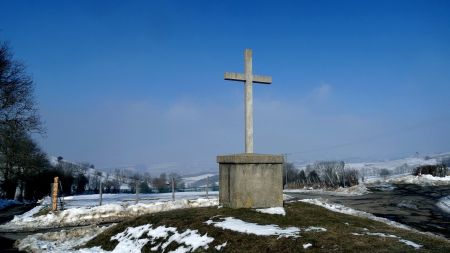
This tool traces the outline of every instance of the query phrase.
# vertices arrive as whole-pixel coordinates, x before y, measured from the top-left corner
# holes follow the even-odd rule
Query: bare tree
[[[21,148],[17,144],[20,139],[29,138],[29,134],[33,132],[40,133],[44,133],[33,95],[33,83],[32,79],[26,72],[23,64],[13,59],[12,54],[8,46],[4,43],[0,43],[0,171],[2,180],[1,185],[2,190],[6,193],[6,197],[10,198],[13,197],[17,183],[17,177],[20,159],[17,155],[17,148]]]

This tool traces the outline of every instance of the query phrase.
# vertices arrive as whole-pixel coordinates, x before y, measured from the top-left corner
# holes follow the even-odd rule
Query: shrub
[[[425,165],[417,167],[413,172],[413,175],[417,175],[428,174],[437,177],[444,177],[447,175],[448,171],[448,169],[446,165],[442,164],[437,164],[439,165]]]

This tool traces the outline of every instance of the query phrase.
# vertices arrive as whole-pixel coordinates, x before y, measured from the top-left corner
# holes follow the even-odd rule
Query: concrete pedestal
[[[233,208],[256,208],[279,207],[283,206],[282,178],[283,172],[282,166],[284,161],[283,156],[275,155],[249,154],[241,154],[217,156],[217,161],[219,164],[219,188],[219,201],[221,206]]]

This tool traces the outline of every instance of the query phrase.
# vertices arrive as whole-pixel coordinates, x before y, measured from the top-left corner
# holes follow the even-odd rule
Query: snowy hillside
[[[206,186],[207,182],[210,186],[214,184],[218,184],[218,174],[216,173],[206,173],[204,174],[197,175],[195,176],[183,177],[182,180],[185,184],[186,189],[187,188],[192,187],[201,187]]]

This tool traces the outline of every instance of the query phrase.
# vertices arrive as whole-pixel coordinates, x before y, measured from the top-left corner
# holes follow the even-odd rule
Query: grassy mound
[[[111,237],[123,231],[128,227],[134,227],[146,224],[152,224],[156,227],[162,225],[175,227],[180,231],[197,229],[201,235],[206,233],[214,239],[207,250],[201,249],[200,252],[217,252],[213,247],[227,242],[227,246],[220,251],[225,252],[349,252],[450,252],[450,243],[446,240],[389,226],[383,223],[361,218],[333,212],[321,207],[301,202],[285,204],[286,216],[260,213],[250,209],[233,209],[212,207],[208,208],[197,208],[177,210],[141,216],[118,224],[110,228],[87,243],[84,247],[100,246],[106,250],[112,250],[117,245],[117,241],[110,241]],[[277,236],[259,236],[226,230],[205,224],[205,221],[217,216],[226,217],[234,217],[247,222],[262,224],[274,224],[284,227],[294,226],[302,228],[312,226],[327,228],[327,232],[301,232],[298,238],[277,238]],[[381,233],[394,235],[424,246],[417,250],[401,242],[396,238],[368,235],[365,233]],[[179,246],[173,242],[166,248],[166,252],[175,249]],[[143,247],[142,252],[151,252],[149,244]],[[304,249],[303,244],[312,243],[311,247]]]

